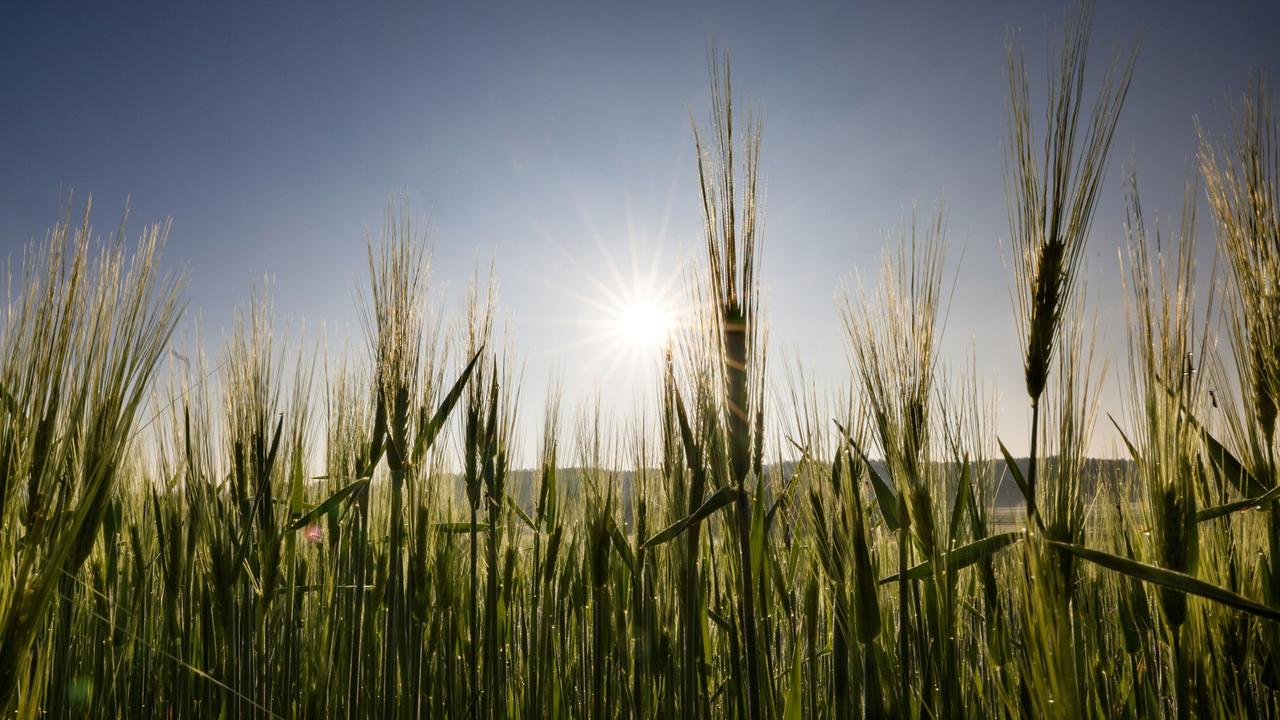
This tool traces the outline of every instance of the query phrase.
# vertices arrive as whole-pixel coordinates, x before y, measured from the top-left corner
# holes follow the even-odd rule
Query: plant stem
[[[755,602],[755,588],[752,575],[751,542],[751,510],[745,491],[740,487],[736,502],[740,560],[743,588],[741,603],[741,612],[748,676],[747,684],[749,717],[753,720],[760,720],[761,714],[760,703],[759,660],[757,645]]]
[[[1190,717],[1190,698],[1189,681],[1187,669],[1187,662],[1181,636],[1181,628],[1176,626],[1171,629],[1175,669],[1175,709],[1177,720],[1185,720]]]
[[[1034,520],[1038,513],[1037,500],[1037,450],[1039,410],[1039,396],[1033,396],[1031,400],[1032,417],[1027,478],[1027,487],[1028,497],[1026,498],[1027,516],[1028,521]]]
[[[470,706],[470,712],[474,714],[478,706],[479,695],[477,661],[478,616],[477,607],[477,547],[476,536],[477,508],[472,506],[470,515],[471,519],[469,531],[470,547],[470,635],[469,651],[470,655],[470,686],[472,694]]]
[[[899,675],[900,701],[902,705],[899,709],[901,715],[906,716],[909,703],[910,681],[910,658],[908,638],[908,582],[907,578],[908,560],[908,542],[907,509],[905,499],[900,498],[899,503],[898,558],[899,632]]]

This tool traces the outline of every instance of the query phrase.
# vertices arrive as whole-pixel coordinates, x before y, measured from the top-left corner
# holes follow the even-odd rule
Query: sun
[[[616,330],[618,337],[633,349],[648,352],[660,350],[666,345],[672,325],[671,311],[659,297],[629,298],[618,310],[616,321],[617,325]]]
[[[546,350],[547,357],[555,357],[582,382],[594,381],[614,401],[626,404],[645,394],[664,379],[667,356],[685,340],[689,324],[696,315],[696,307],[689,297],[688,257],[668,255],[666,245],[671,234],[668,225],[676,185],[674,177],[666,193],[666,207],[655,208],[652,217],[661,221],[650,226],[646,218],[631,215],[632,198],[627,195],[620,215],[595,216],[585,203],[579,203],[583,227],[597,252],[593,254],[581,245],[568,246],[552,241],[559,253],[555,267],[535,278],[554,294],[554,319],[565,329],[553,331],[558,337],[553,349]]]
[[[563,320],[577,329],[576,336],[558,347],[558,352],[574,355],[579,371],[594,376],[603,384],[632,391],[650,386],[662,376],[662,363],[672,345],[678,345],[692,309],[680,289],[684,277],[677,268],[661,262],[660,243],[633,241],[629,265],[602,251],[603,267],[589,267],[578,258],[566,256],[566,265],[576,271],[574,281],[557,283],[554,287],[565,296],[572,313]]]

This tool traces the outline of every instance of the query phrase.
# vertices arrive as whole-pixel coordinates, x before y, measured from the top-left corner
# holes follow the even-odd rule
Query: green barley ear
[[[554,577],[555,572],[558,566],[559,556],[564,535],[564,525],[556,525],[551,531],[548,542],[547,556],[544,567],[544,572],[542,580],[544,584],[549,584]]]
[[[1236,109],[1233,133],[1220,156],[1201,129],[1200,164],[1216,225],[1218,252],[1227,259],[1226,310],[1228,334],[1242,399],[1229,392],[1226,407],[1231,438],[1243,455],[1235,465],[1269,488],[1280,480],[1276,459],[1280,443],[1276,428],[1280,391],[1280,129],[1272,86],[1266,76],[1257,76]],[[1270,503],[1266,516],[1267,557],[1258,564],[1264,598],[1272,604],[1280,599],[1280,504]],[[1269,649],[1263,661],[1263,681],[1272,688],[1280,688],[1280,655]],[[1280,647],[1280,631],[1268,627],[1266,648]],[[1219,459],[1230,454],[1217,452]]]
[[[1064,43],[1049,74],[1047,135],[1041,153],[1037,152],[1027,77],[1021,49],[1011,37],[1008,46],[1009,95],[1008,102],[1008,156],[1005,172],[1019,329],[1025,352],[1025,378],[1029,397],[1038,398],[1047,382],[1059,319],[1072,296],[1105,170],[1116,125],[1131,79],[1137,52],[1131,52],[1124,64],[1115,63],[1108,69],[1088,119],[1082,118],[1083,86],[1093,9],[1092,1],[1085,0],[1068,22]]]
[[[1093,9],[1092,0],[1084,0],[1067,22],[1064,42],[1049,73],[1047,124],[1042,149],[1038,151],[1027,74],[1021,48],[1011,36],[1007,46],[1009,85],[1005,177],[1011,250],[1013,257],[1013,289],[1019,338],[1024,351],[1024,379],[1032,407],[1031,460],[1027,475],[1029,516],[1036,515],[1035,464],[1040,398],[1047,383],[1063,314],[1072,302],[1120,111],[1129,87],[1136,56],[1136,47],[1124,62],[1114,62],[1107,71],[1088,117],[1084,117],[1083,88]]]
[[[713,49],[710,60],[712,92],[712,129],[709,148],[695,122],[694,135],[707,256],[707,289],[711,298],[705,333],[713,337],[720,390],[713,422],[724,430],[713,433],[712,445],[724,435],[726,463],[717,462],[711,467],[727,466],[730,482],[739,492],[735,505],[742,598],[740,607],[747,675],[746,684],[749,716],[754,720],[762,717],[761,705],[770,694],[761,660],[767,649],[758,642],[755,611],[757,593],[751,565],[761,559],[752,557],[751,527],[754,514],[746,483],[763,438],[754,429],[762,425],[764,345],[758,310],[760,293],[755,261],[759,243],[758,173],[760,149],[760,123],[750,111],[745,121],[745,141],[736,138],[728,55],[718,59]]]
[[[478,381],[468,384],[464,414],[463,443],[464,460],[463,467],[464,479],[468,500],[473,512],[477,511],[481,503],[482,471],[487,421],[489,412],[489,388],[484,379],[492,374],[490,353],[482,352],[488,345],[492,332],[494,310],[496,305],[494,282],[488,282],[482,291],[478,269],[469,289],[465,323],[462,332],[466,356],[472,357],[480,353],[481,359],[474,375]]]
[[[849,513],[849,532],[852,542],[854,589],[853,593],[857,619],[856,624],[859,641],[872,652],[870,646],[879,635],[882,627],[877,589],[877,575],[872,553],[866,521],[863,512],[861,482],[851,484],[852,496],[846,503]],[[853,464],[848,453],[844,451],[842,459],[847,472],[857,477],[862,473],[854,473],[853,468],[862,466]],[[880,691],[877,687],[865,689],[867,693]]]
[[[602,588],[608,579],[611,539],[610,534],[613,520],[612,515],[612,494],[608,494],[607,499],[594,498],[588,511],[587,524],[587,539],[590,562],[590,577],[592,585],[596,588]]]
[[[1096,352],[1096,320],[1086,319],[1083,298],[1077,296],[1066,310],[1059,333],[1060,348],[1054,359],[1055,369],[1046,390],[1044,454],[1037,510],[1043,517],[1045,535],[1048,539],[1074,543],[1084,543],[1088,523],[1087,512],[1090,489],[1086,480],[1087,466],[1105,367],[1101,365]],[[1075,559],[1066,553],[1056,553],[1048,569],[1056,568],[1060,575],[1060,586],[1068,593],[1058,599],[1065,607],[1074,600],[1078,580]]]
[[[937,330],[942,301],[942,277],[946,239],[944,210],[940,207],[922,229],[915,213],[903,227],[897,252],[885,254],[881,265],[880,284],[873,295],[864,288],[855,296],[847,291],[841,316],[853,355],[855,378],[866,397],[870,428],[902,501],[922,511],[926,500],[915,496],[915,488],[922,482],[930,441],[929,428],[937,361]],[[904,527],[920,519],[915,514],[903,515]]]
[[[886,253],[882,261],[880,284],[873,296],[864,287],[855,298],[846,291],[842,319],[852,352],[855,380],[864,395],[869,428],[882,454],[897,497],[897,519],[899,700],[911,704],[910,588],[906,577],[912,551],[911,532],[931,560],[937,546],[930,485],[930,410],[934,403],[938,318],[942,302],[942,275],[945,256],[945,214],[941,206],[922,229],[915,211],[902,228],[896,253]]]
[[[1230,146],[1219,153],[1201,129],[1200,164],[1216,225],[1219,249],[1228,261],[1229,279],[1228,329],[1239,375],[1249,392],[1246,399],[1261,435],[1257,444],[1264,445],[1262,455],[1272,452],[1280,393],[1280,123],[1276,116],[1276,103],[1266,76],[1258,76],[1236,110]]]
[[[1144,219],[1134,179],[1129,194],[1129,310],[1132,404],[1138,469],[1149,490],[1156,555],[1163,566],[1189,574],[1195,572],[1197,544],[1195,535],[1196,473],[1201,462],[1199,432],[1193,417],[1195,409],[1204,403],[1204,375],[1192,362],[1209,354],[1207,327],[1198,343],[1194,333],[1195,217],[1192,191],[1188,190],[1180,231],[1175,244],[1163,239],[1158,227],[1150,234]],[[1173,245],[1173,256],[1152,255],[1150,249]]]
[[[394,707],[397,677],[402,660],[400,636],[407,632],[408,623],[405,568],[407,508],[413,505],[404,496],[421,474],[414,465],[415,447],[426,443],[423,406],[433,403],[437,345],[428,319],[427,296],[430,266],[426,239],[412,215],[408,202],[388,203],[379,242],[368,241],[370,296],[365,321],[374,380],[374,392],[384,409],[386,424],[384,436],[390,495],[388,499],[385,592],[387,611],[383,624],[382,663],[382,713],[389,715]]]
[[[79,228],[72,225],[69,209],[42,246],[28,254],[21,272],[19,294],[9,297],[0,344],[0,385],[4,390],[5,409],[0,413],[0,447],[8,448],[0,513],[0,562],[6,569],[6,581],[0,584],[0,709],[34,716],[41,705],[41,674],[47,672],[52,654],[34,643],[37,636],[48,624],[50,607],[78,574],[108,516],[118,480],[126,473],[127,454],[132,450],[138,416],[181,312],[178,278],[160,274],[159,255],[169,230],[168,223],[147,228],[131,254],[120,237],[109,243],[94,240],[88,202]],[[19,536],[18,499],[25,490],[28,504],[23,536]],[[30,484],[20,489],[11,479],[26,475]]]
[[[557,464],[559,456],[560,406],[562,391],[561,381],[557,379],[553,381],[548,389],[544,413],[543,432],[541,442],[540,465],[538,493],[535,509],[535,519],[539,528],[545,530],[555,525],[558,517],[558,495],[556,478]]]
[[[694,123],[694,135],[706,248],[710,299],[714,307],[711,318],[718,341],[721,380],[723,384],[724,422],[729,442],[730,467],[735,484],[742,486],[751,467],[753,444],[763,440],[753,436],[753,424],[761,406],[764,353],[759,317],[759,288],[755,260],[760,245],[759,192],[760,121],[749,111],[746,117],[744,139],[735,138],[731,77],[727,52],[719,62],[713,50],[710,66],[712,89],[712,131],[708,140]]]
[[[1208,322],[1198,343],[1194,331],[1195,229],[1194,190],[1188,186],[1179,236],[1172,243],[1162,238],[1159,227],[1149,234],[1138,196],[1136,179],[1132,179],[1129,194],[1129,271],[1130,301],[1126,304],[1130,330],[1131,408],[1137,473],[1146,493],[1153,554],[1158,565],[1193,577],[1197,571],[1200,546],[1197,513],[1197,477],[1202,467],[1202,434],[1193,417],[1202,413],[1205,401],[1204,374],[1194,363],[1210,354]],[[1192,700],[1184,627],[1189,618],[1187,595],[1179,590],[1162,587],[1158,596],[1173,647],[1176,708],[1180,717],[1188,717]],[[1173,249],[1169,256],[1159,253],[1165,246]]]

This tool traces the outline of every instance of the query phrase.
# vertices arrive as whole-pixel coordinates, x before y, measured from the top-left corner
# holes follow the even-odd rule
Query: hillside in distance
[[[1140,489],[1134,475],[1134,463],[1127,459],[1090,458],[1085,461],[1080,487],[1086,498],[1095,497],[1106,481],[1115,482],[1127,488],[1129,497],[1133,500]],[[1011,475],[1004,459],[991,460],[995,491],[989,503],[997,510],[1021,508],[1025,505],[1025,501]],[[527,512],[531,512],[536,504],[540,470],[523,469],[510,472],[508,478],[509,495]],[[603,471],[614,484],[623,520],[628,527],[633,521],[633,502],[636,471],[611,471]],[[564,467],[556,470],[556,478],[562,500],[569,501],[583,497],[581,486],[587,471],[580,467]],[[766,488],[766,496],[772,504],[780,487],[785,487],[796,471],[796,462],[789,461],[766,466],[766,474],[780,482]],[[883,477],[887,477],[887,469],[882,461],[872,460],[872,468]],[[466,493],[461,475],[455,477],[455,489],[461,498]],[[1028,458],[1016,458],[1020,470],[1025,474],[1028,468]],[[864,487],[864,500],[871,502],[870,487]],[[649,469],[655,478],[660,476],[661,470]]]

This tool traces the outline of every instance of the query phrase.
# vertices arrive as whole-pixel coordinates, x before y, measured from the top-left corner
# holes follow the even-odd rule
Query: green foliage
[[[994,403],[971,366],[960,371],[940,361],[946,243],[944,213],[905,222],[874,287],[845,295],[852,387],[844,398],[824,398],[803,377],[790,383],[791,406],[771,399],[759,281],[759,122],[735,136],[727,62],[714,65],[711,132],[694,129],[706,245],[691,325],[668,346],[653,418],[621,430],[601,425],[599,408],[583,408],[571,433],[562,427],[558,385],[548,396],[533,470],[521,471],[518,361],[495,336],[495,285],[476,282],[454,336],[434,313],[425,243],[406,208],[391,205],[381,237],[370,241],[365,356],[325,354],[321,371],[308,348],[281,341],[265,294],[255,294],[211,366],[201,354],[160,372],[179,315],[178,284],[156,270],[165,228],[149,229],[131,254],[63,218],[18,273],[0,337],[0,711],[19,718],[624,717],[752,718],[1273,717],[1280,713],[1280,525],[1275,406],[1280,393],[1278,128],[1263,84],[1246,101],[1228,152],[1203,141],[1201,164],[1229,276],[1208,295],[1224,305],[1232,358],[1218,358],[1210,310],[1197,327],[1192,202],[1175,245],[1148,231],[1132,184],[1127,265],[1130,391],[1121,436],[1131,458],[1094,478],[1085,465],[1101,379],[1079,285],[1085,243],[1133,62],[1111,69],[1089,120],[1080,119],[1089,6],[1072,19],[1050,83],[1047,143],[1033,143],[1028,81],[1019,51],[1010,51],[1010,214],[1015,299],[1031,415],[1032,457],[1022,463],[995,437]],[[1027,511],[995,504],[1001,481],[1016,483]],[[774,446],[779,427],[794,455]]]

